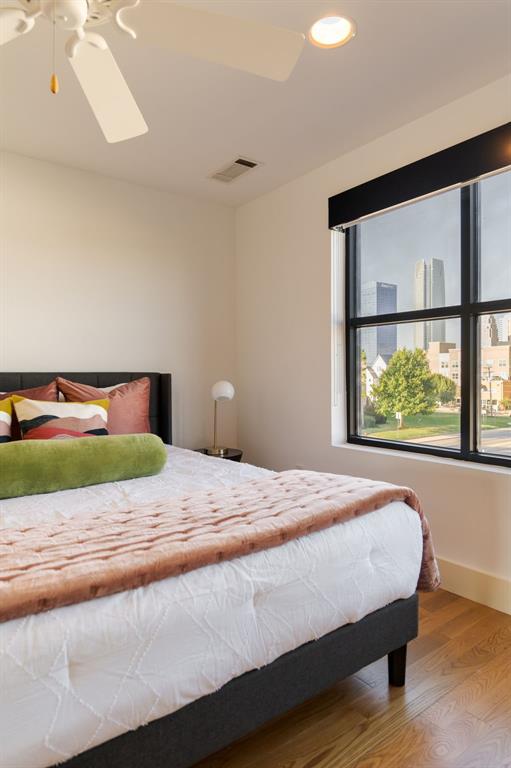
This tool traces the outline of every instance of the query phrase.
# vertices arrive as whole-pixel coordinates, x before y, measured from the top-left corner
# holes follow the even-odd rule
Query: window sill
[[[441,456],[416,453],[409,451],[402,451],[398,449],[391,449],[365,445],[361,445],[345,441],[340,443],[332,443],[332,447],[385,456],[390,459],[395,458],[401,460],[417,461],[450,466],[462,471],[474,471],[489,472],[495,474],[511,475],[511,471],[509,468],[497,465],[480,463],[473,461],[466,461],[459,459],[453,459]]]

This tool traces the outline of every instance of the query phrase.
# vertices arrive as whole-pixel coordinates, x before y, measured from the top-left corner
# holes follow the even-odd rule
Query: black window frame
[[[480,407],[480,347],[479,318],[483,315],[511,311],[511,298],[487,301],[480,300],[480,179],[458,181],[460,200],[460,303],[443,307],[399,312],[369,316],[357,316],[357,303],[360,282],[359,223],[355,222],[343,226],[335,223],[335,217],[342,215],[343,201],[353,202],[350,213],[356,213],[359,202],[363,200],[364,215],[377,212],[378,208],[371,210],[371,196],[374,189],[374,202],[383,211],[390,206],[385,205],[385,187],[389,187],[389,200],[395,193],[395,174],[405,174],[410,182],[410,189],[399,188],[402,196],[413,191],[413,171],[422,172],[427,166],[428,161],[439,160],[444,174],[453,170],[449,161],[455,151],[457,159],[468,154],[467,162],[470,167],[470,154],[478,140],[493,141],[494,159],[479,168],[481,177],[496,171],[511,172],[509,149],[495,162],[495,135],[499,140],[499,150],[511,137],[511,123],[411,165],[330,199],[330,228],[345,231],[345,317],[347,429],[347,442],[359,445],[403,451],[511,468],[511,457],[478,451]],[[460,419],[460,448],[443,448],[436,446],[361,436],[358,432],[360,378],[358,374],[357,331],[363,327],[415,322],[451,318],[459,319],[461,326],[461,344],[460,384],[461,394]],[[429,193],[440,193],[443,189],[436,186],[433,172]],[[411,195],[398,202],[416,202],[422,196]],[[423,175],[419,184],[424,184]]]

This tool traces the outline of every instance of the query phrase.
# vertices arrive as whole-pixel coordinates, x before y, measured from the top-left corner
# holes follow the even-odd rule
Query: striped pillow
[[[25,389],[13,390],[6,392],[0,392],[0,399],[7,397],[12,397],[15,395],[35,400],[52,401],[57,401],[58,397],[58,393],[56,379],[45,385]],[[21,433],[14,409],[12,411],[11,436],[11,440],[16,441],[21,439]],[[90,400],[95,398],[87,398]]]
[[[109,400],[105,399],[81,403],[63,403],[32,400],[16,396],[12,396],[14,407],[20,426],[23,439],[54,439],[73,438],[108,435],[107,424]]]
[[[12,401],[10,397],[5,399],[0,399],[0,443],[10,442],[12,438],[11,434],[12,414]]]

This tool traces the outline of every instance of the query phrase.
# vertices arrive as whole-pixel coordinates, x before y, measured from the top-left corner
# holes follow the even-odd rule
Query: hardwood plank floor
[[[200,763],[196,768],[511,768],[511,617],[447,592],[441,590],[420,597],[420,636],[409,645],[407,680],[405,688],[389,688],[385,658],[242,740]]]

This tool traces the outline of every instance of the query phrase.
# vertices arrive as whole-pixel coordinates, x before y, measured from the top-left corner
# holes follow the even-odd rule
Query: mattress
[[[380,510],[267,550],[210,566],[126,592],[0,624],[0,768],[46,768],[116,736],[172,712],[202,696],[214,692],[230,680],[250,670],[264,666],[281,655],[400,598],[406,598],[415,592],[423,550],[419,515],[402,502],[393,502]],[[168,462],[161,475],[44,495],[0,501],[0,527],[85,516],[99,510],[122,510],[140,502],[155,501],[201,489],[232,485],[272,473],[254,466],[217,459],[170,446]]]

